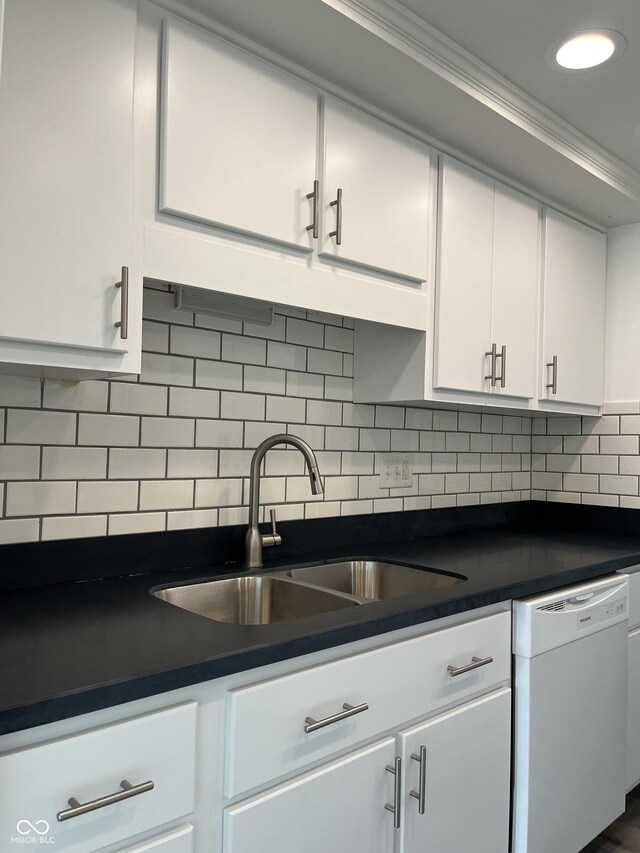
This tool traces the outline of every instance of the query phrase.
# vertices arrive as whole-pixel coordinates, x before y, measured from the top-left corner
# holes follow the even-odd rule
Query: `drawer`
[[[285,775],[411,720],[489,690],[510,679],[510,613],[501,613],[267,681],[231,691],[227,695],[227,747],[225,761],[225,796],[232,797]],[[343,711],[345,703],[355,707],[367,702],[368,709],[311,732],[305,732],[306,717],[319,721]],[[460,667],[470,663],[473,657],[484,659],[492,657],[492,662],[454,676],[448,670],[449,666]]]
[[[193,853],[193,826],[189,824],[185,824],[177,829],[153,837],[144,842],[140,842],[132,846],[128,846],[122,849],[117,853]]]
[[[28,838],[27,843],[38,843],[41,838],[47,838],[55,850],[67,853],[87,853],[119,842],[191,813],[194,806],[196,703],[190,703],[9,753],[0,756],[0,850],[12,849],[12,837]],[[122,779],[135,787],[149,781],[153,782],[153,788],[61,822],[57,818],[58,813],[70,809],[69,798],[75,798],[81,805],[122,791]]]
[[[621,572],[624,574],[628,572],[629,582],[629,621],[628,626],[630,630],[640,626],[640,571],[632,571],[637,567],[632,567]]]

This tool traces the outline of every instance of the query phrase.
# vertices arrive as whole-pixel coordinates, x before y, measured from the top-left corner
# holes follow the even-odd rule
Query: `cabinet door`
[[[122,352],[129,348],[114,325],[120,318],[121,293],[115,287],[122,266],[131,264],[131,201],[133,70],[137,3],[129,0],[6,0],[5,7],[0,88],[0,245],[2,293],[0,312],[0,339]]]
[[[491,300],[494,188],[493,180],[449,158],[443,158],[440,171],[437,298],[435,339],[434,382],[435,387],[476,392],[490,391],[490,382],[483,377],[490,372],[490,361],[485,354],[491,347]]]
[[[475,853],[507,853],[509,845],[510,751],[510,729],[511,711],[510,690],[504,689],[406,731],[400,735],[405,781],[403,788],[403,815],[401,831],[401,853],[422,853],[426,850],[448,853],[471,851]],[[419,813],[420,800],[411,795],[411,790],[420,795],[421,765],[411,755],[421,756],[421,746],[427,770],[421,775],[425,785],[424,814]]]
[[[382,741],[226,809],[224,815],[223,853],[325,853],[344,850],[350,853],[391,853],[394,839],[393,816],[384,806],[394,802],[394,776],[385,769],[387,764],[393,765],[395,741],[392,737]]]
[[[193,853],[194,838],[193,837],[193,826],[189,824],[185,824],[177,829],[167,832],[141,843],[121,849],[118,853]]]
[[[601,405],[603,401],[606,255],[606,238],[601,234],[554,211],[547,211],[545,226],[545,260],[543,286],[543,350],[541,394],[544,399],[580,404]],[[552,369],[546,366],[554,360],[557,356],[556,393],[545,385],[552,383]]]
[[[427,280],[429,221],[430,151],[424,144],[354,108],[327,98],[324,104],[324,165],[322,254],[418,281]],[[334,204],[339,189],[342,190],[340,205]],[[340,223],[340,245],[337,234],[330,234],[338,229]]]
[[[627,749],[627,791],[640,782],[640,628],[629,634],[628,685],[628,726]]]
[[[193,27],[169,19],[165,24],[164,40],[162,97],[160,210],[200,221],[310,250],[315,242],[306,227],[311,221],[311,202],[305,196],[312,191],[316,172],[318,101],[315,91],[281,71],[234,46]]]
[[[499,354],[505,346],[505,358],[497,360],[497,376],[504,374],[504,388],[500,381],[491,389],[494,393],[533,399],[536,394],[536,346],[540,240],[539,205],[529,198],[501,184],[495,184],[492,280],[492,325],[491,340],[496,343]]]

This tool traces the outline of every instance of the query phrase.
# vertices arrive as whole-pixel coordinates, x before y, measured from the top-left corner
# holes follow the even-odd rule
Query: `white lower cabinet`
[[[341,850],[357,853],[507,853],[510,788],[511,617],[503,605],[493,605],[469,620],[462,614],[241,673],[0,737],[0,852],[21,844],[49,844],[61,853],[327,853]]]
[[[628,626],[630,630],[628,637],[628,704],[627,727],[627,769],[626,786],[628,791],[640,783],[640,571],[638,565],[622,571],[629,576],[629,615]]]
[[[348,850],[352,853],[382,853],[393,850],[393,816],[383,805],[394,802],[394,779],[385,767],[394,763],[395,741],[391,736],[383,740],[282,785],[225,810],[223,853],[301,853],[326,853],[333,850]]]
[[[400,853],[419,853],[427,848],[442,853],[507,853],[509,836],[510,744],[511,690],[504,688],[391,736],[225,809],[223,853],[250,853],[259,849],[263,853],[321,853],[342,849],[358,853],[392,853],[397,834]]]
[[[403,794],[404,813],[401,820],[401,848],[404,853],[420,853],[426,849],[444,853],[460,853],[467,850],[476,853],[497,853],[508,850],[509,832],[508,794],[510,783],[510,748],[511,690],[503,689],[407,730],[399,736],[405,779]]]
[[[193,826],[189,823],[177,829],[152,838],[146,841],[122,849],[119,853],[192,853],[194,840],[193,831]]]
[[[13,837],[29,839],[51,838],[56,850],[66,853],[86,853],[122,842],[174,820],[182,819],[193,812],[195,795],[194,777],[196,724],[196,703],[186,704],[39,744],[0,755],[0,850],[10,850]],[[167,853],[186,853],[191,849],[183,838],[167,845]],[[131,853],[148,848],[133,846]]]
[[[418,853],[427,849],[443,853],[507,853],[510,787],[510,638],[509,613],[500,613],[231,691],[227,702],[226,775],[227,804],[223,822],[223,853],[299,853],[326,853],[331,850],[349,850],[358,853]]]
[[[640,627],[629,633],[628,664],[628,710],[627,753],[627,792],[640,783]]]

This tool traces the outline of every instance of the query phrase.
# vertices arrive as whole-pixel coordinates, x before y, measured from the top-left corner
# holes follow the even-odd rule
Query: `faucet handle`
[[[272,530],[271,534],[263,534],[261,537],[263,547],[272,547],[281,545],[282,539],[276,528],[276,512],[275,508],[270,509],[271,526]]]

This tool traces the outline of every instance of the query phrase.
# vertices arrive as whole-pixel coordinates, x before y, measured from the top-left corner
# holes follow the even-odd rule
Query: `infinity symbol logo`
[[[23,819],[18,822],[16,828],[18,833],[25,835],[35,833],[42,836],[48,833],[50,828],[49,823],[45,820],[36,821],[34,825],[30,821]]]

